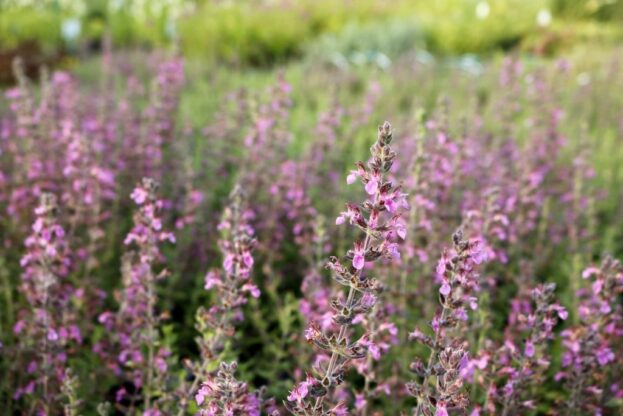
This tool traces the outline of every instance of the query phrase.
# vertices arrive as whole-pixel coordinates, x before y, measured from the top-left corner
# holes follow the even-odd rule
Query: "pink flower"
[[[336,406],[332,408],[330,412],[331,416],[348,416],[348,410],[344,403],[340,402]]]
[[[615,360],[615,356],[611,349],[607,347],[602,347],[597,350],[595,355],[600,365],[603,366]]]
[[[524,353],[526,357],[533,357],[535,353],[535,348],[533,342],[530,340],[529,339],[526,343]]]
[[[441,276],[445,273],[448,260],[448,256],[446,252],[444,250],[444,252],[439,260],[437,264],[436,271],[437,274]]]
[[[405,239],[407,234],[407,228],[401,225],[398,225],[396,228],[396,232],[399,237],[403,240]]]
[[[242,257],[244,265],[248,268],[250,269],[253,265],[254,264],[254,260],[250,252],[245,252]]]
[[[566,320],[568,317],[568,311],[563,307],[559,305],[553,305],[552,307],[556,312],[558,316],[561,320]]]
[[[365,186],[365,191],[370,195],[375,195],[378,189],[379,185],[378,181],[376,178],[372,177]]]
[[[205,398],[211,394],[211,388],[204,384],[198,391],[195,396],[195,400],[198,406],[199,405],[200,406],[205,400]]]
[[[588,267],[583,271],[582,276],[585,279],[589,278],[590,276],[599,274],[600,273],[600,269],[597,267]]]
[[[381,357],[381,352],[379,347],[376,343],[372,342],[368,342],[368,350],[373,359],[378,361]]]
[[[360,244],[356,244],[354,252],[354,254],[352,262],[353,267],[358,270],[362,270],[365,264],[365,259],[364,255],[363,246]]]
[[[367,402],[364,395],[361,393],[356,393],[355,396],[355,408],[358,410],[360,410],[364,408]]]
[[[441,402],[438,402],[436,407],[435,416],[448,416],[446,405],[443,401],[439,401]]]
[[[351,172],[347,177],[346,181],[348,185],[353,184],[356,180],[358,176],[359,176],[358,171],[351,171]]]
[[[290,401],[298,401],[303,399],[307,396],[308,392],[308,385],[307,381],[306,381],[296,384],[294,388],[290,393],[287,398]]]
[[[319,329],[317,325],[312,322],[312,324],[305,330],[304,334],[307,341],[311,341],[318,338],[321,334]]]
[[[136,204],[141,205],[145,202],[148,196],[148,192],[144,189],[141,187],[136,187],[133,191],[130,196],[135,202]]]
[[[252,284],[246,284],[242,286],[242,290],[246,291],[250,293],[252,297],[257,298],[259,298],[261,294],[260,290],[259,289],[256,285]]]
[[[50,341],[57,341],[59,338],[58,334],[56,330],[52,328],[51,328],[49,329],[48,330],[47,339]]]
[[[362,307],[368,309],[372,308],[372,306],[376,303],[377,299],[375,295],[370,293],[365,293],[362,297],[360,302]]]

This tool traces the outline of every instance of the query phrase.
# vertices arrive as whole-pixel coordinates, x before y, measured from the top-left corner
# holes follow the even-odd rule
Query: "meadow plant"
[[[239,415],[260,416],[261,404],[260,400],[256,394],[249,393],[247,385],[236,380],[235,373],[237,366],[236,362],[227,363],[221,362],[215,376],[209,376],[202,384],[195,396],[196,403],[200,407],[199,416],[226,415]]]
[[[231,411],[237,414],[246,409],[252,413],[253,404],[248,404],[249,408],[233,403],[223,403],[218,394],[233,394],[243,387],[233,377],[237,363],[226,364],[220,360],[229,352],[229,346],[234,335],[236,323],[243,320],[242,308],[248,301],[249,297],[258,298],[261,292],[251,279],[254,260],[252,253],[256,245],[253,228],[248,224],[253,215],[246,206],[245,195],[241,187],[236,185],[230,195],[229,205],[225,209],[218,227],[221,233],[219,244],[222,255],[222,270],[216,269],[210,270],[205,277],[204,289],[216,291],[216,303],[208,309],[201,307],[197,310],[195,326],[201,337],[195,338],[200,350],[201,361],[194,363],[187,359],[185,364],[195,379],[190,386],[184,387],[185,391],[182,395],[181,405],[186,407],[188,395],[195,394],[198,384],[203,383],[196,396],[198,405],[203,404],[205,395],[213,398],[204,407],[205,414],[220,414],[217,409],[224,413],[231,405]],[[213,374],[220,362],[216,379]]]
[[[24,365],[19,387],[15,390],[14,399],[23,398],[29,405],[30,411],[45,415],[55,414],[60,411],[59,388],[67,377],[67,362],[72,344],[82,344],[82,336],[78,323],[78,318],[72,305],[72,300],[76,295],[74,287],[67,279],[71,266],[65,232],[58,220],[59,210],[56,197],[52,194],[45,193],[40,196],[40,201],[35,211],[36,219],[32,226],[31,235],[24,241],[28,252],[20,259],[23,270],[20,290],[30,308],[18,312],[18,319],[12,330],[19,340],[18,351],[19,362]]]
[[[344,403],[339,403],[333,406],[325,404],[326,397],[342,383],[345,372],[353,360],[364,358],[373,344],[365,334],[358,339],[352,339],[351,327],[358,316],[367,314],[374,306],[381,287],[377,279],[369,277],[364,271],[365,263],[383,258],[399,257],[396,239],[405,237],[405,230],[397,226],[401,210],[407,206],[405,196],[399,188],[387,180],[386,174],[391,168],[397,154],[389,147],[393,137],[390,123],[386,122],[378,130],[378,138],[371,148],[371,158],[366,166],[361,161],[357,166],[357,170],[351,172],[346,180],[349,184],[354,183],[359,177],[369,198],[359,206],[352,203],[347,203],[347,210],[341,213],[336,220],[336,224],[340,225],[346,222],[364,232],[365,238],[354,243],[353,249],[348,251],[344,259],[351,264],[345,265],[336,257],[332,257],[326,266],[332,273],[333,280],[349,289],[346,298],[331,298],[330,305],[334,312],[333,322],[337,328],[337,334],[321,330],[317,323],[313,323],[306,331],[307,340],[330,355],[328,362],[319,364],[313,368],[313,375],[308,373],[306,380],[297,384],[288,397],[287,408],[293,414],[308,415],[347,414]]]
[[[117,375],[125,374],[126,381],[130,382],[129,387],[119,386],[115,396],[119,406],[129,412],[133,411],[140,402],[146,412],[158,413],[157,401],[167,375],[168,366],[167,359],[171,353],[161,342],[159,332],[159,325],[162,319],[157,310],[158,301],[156,284],[168,275],[167,269],[157,272],[156,267],[163,260],[160,248],[161,243],[167,241],[174,243],[175,239],[172,233],[164,231],[160,213],[163,203],[158,197],[158,182],[149,178],[144,178],[135,188],[130,196],[138,208],[134,215],[134,225],[124,240],[124,244],[130,248],[125,254],[122,261],[123,289],[118,300],[120,304],[117,313],[105,312],[99,316],[100,323],[109,331],[114,332],[117,352],[111,365]]]
[[[513,301],[504,343],[499,349],[491,354],[490,358],[492,362],[488,369],[491,373],[491,383],[488,388],[485,409],[490,414],[510,415],[523,413],[528,409],[534,409],[537,403],[532,389],[546,378],[546,371],[552,362],[546,345],[555,338],[553,331],[559,320],[566,320],[568,316],[567,310],[554,301],[555,284],[550,283],[538,286],[529,292],[529,297]]]
[[[620,380],[614,374],[620,374],[622,364],[620,338],[623,331],[620,302],[616,300],[623,291],[623,269],[619,261],[607,257],[599,267],[590,267],[584,270],[581,276],[585,279],[590,279],[591,286],[578,289],[578,315],[579,323],[565,330],[561,334],[564,351],[562,358],[562,369],[556,376],[556,380],[564,380],[567,385],[569,394],[566,404],[566,412],[573,415],[586,413],[599,414],[607,414],[610,401],[620,400],[623,396],[623,387]]]
[[[621,265],[609,257],[599,267],[582,268],[606,252],[621,257],[621,130],[620,57],[557,61],[516,56],[484,65],[477,73],[458,68],[452,59],[439,66],[409,55],[382,71],[330,69],[310,63],[303,74],[297,64],[267,76],[264,70],[240,78],[218,68],[199,81],[193,67],[174,55],[113,53],[105,43],[101,73],[87,75],[80,64],[63,71],[42,71],[37,83],[27,78],[24,64],[15,61],[16,86],[3,90],[0,105],[0,291],[0,414],[15,415],[141,414],[145,416],[202,414],[376,415],[380,414],[453,415],[620,414],[623,401]],[[356,193],[338,179],[364,143],[371,120],[390,115],[404,128],[399,161],[391,148],[392,132],[388,123],[381,126],[369,160],[347,174],[346,185],[360,180],[367,198],[359,203],[348,203],[332,228],[323,221]],[[332,251],[346,253],[325,263]],[[445,241],[456,229],[451,248]]]
[[[485,260],[478,240],[465,239],[461,229],[453,234],[453,248],[444,250],[436,268],[436,279],[441,285],[439,289],[439,302],[441,310],[437,312],[430,323],[433,333],[432,337],[417,328],[408,335],[410,339],[431,350],[426,363],[418,357],[409,367],[421,380],[407,384],[408,392],[418,400],[414,415],[425,415],[446,416],[452,409],[464,411],[469,405],[469,399],[465,391],[464,382],[461,372],[469,360],[469,346],[465,338],[465,331],[469,308],[474,311],[478,306],[475,294],[479,285],[477,267]]]
[[[183,85],[184,81],[183,61],[179,58],[166,60],[159,65],[152,89],[152,95],[150,99],[150,105],[145,109],[144,114],[146,129],[140,143],[139,153],[141,157],[139,161],[143,175],[160,180],[160,176],[164,173],[163,169],[171,168],[171,160],[164,160],[164,156],[170,156],[175,153],[171,149],[175,135],[175,118],[171,116],[174,114],[178,104],[179,92]]]

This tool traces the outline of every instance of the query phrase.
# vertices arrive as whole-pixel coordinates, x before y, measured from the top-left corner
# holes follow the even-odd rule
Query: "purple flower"
[[[563,307],[559,305],[553,305],[552,307],[556,312],[558,316],[561,320],[566,320],[568,317],[568,311]]]
[[[437,405],[435,411],[435,416],[448,416],[447,408],[446,407],[445,403],[441,401],[442,402],[437,403]]]
[[[359,175],[358,171],[354,171],[354,169],[347,177],[346,181],[349,185],[354,183]]]
[[[354,254],[352,262],[353,267],[358,270],[362,270],[364,266],[365,262],[365,260],[363,246],[361,243],[355,245]]]
[[[369,195],[374,195],[377,193],[379,184],[377,179],[373,177],[368,182],[365,186],[365,190],[368,194]]]
[[[147,200],[148,194],[146,190],[142,188],[138,187],[136,188],[135,188],[130,196],[135,202],[136,204],[141,205]]]
[[[600,365],[603,366],[615,360],[615,356],[613,352],[610,348],[606,347],[601,347],[596,351],[595,355]]]
[[[288,396],[287,399],[290,401],[298,401],[303,399],[307,396],[308,392],[308,383],[306,381],[296,384],[295,386]]]
[[[260,298],[261,293],[257,286],[253,284],[244,284],[241,289],[250,293],[252,297],[256,298]]]

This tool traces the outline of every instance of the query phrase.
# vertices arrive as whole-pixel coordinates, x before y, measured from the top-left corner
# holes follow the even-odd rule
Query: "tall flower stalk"
[[[528,299],[519,299],[513,302],[513,310],[510,315],[505,342],[492,356],[494,361],[488,369],[492,383],[487,392],[487,402],[485,408],[491,414],[499,414],[504,416],[524,413],[536,404],[530,388],[537,382],[545,379],[545,373],[549,366],[551,361],[546,348],[547,344],[554,338],[553,330],[558,321],[567,319],[568,313],[566,309],[555,302],[554,294],[556,285],[552,283],[537,286],[531,290]],[[496,385],[495,380],[501,380],[503,386],[500,390]]]
[[[369,198],[361,204],[348,203],[347,208],[336,220],[337,225],[347,222],[364,233],[363,240],[358,239],[342,260],[332,256],[326,267],[330,270],[335,281],[348,289],[346,297],[331,298],[330,305],[334,312],[332,320],[336,331],[324,331],[314,322],[306,331],[306,339],[330,355],[328,363],[317,365],[303,382],[296,385],[288,397],[286,406],[291,413],[297,415],[335,415],[348,413],[343,403],[333,406],[325,404],[327,398],[342,382],[347,368],[354,360],[366,357],[370,346],[369,337],[365,334],[358,339],[353,332],[353,322],[357,316],[370,312],[374,306],[381,288],[379,281],[364,273],[365,263],[384,258],[399,257],[396,241],[396,237],[405,238],[405,229],[397,225],[401,209],[407,207],[404,193],[386,178],[397,155],[390,146],[393,137],[390,124],[386,121],[378,130],[378,138],[371,148],[371,158],[366,165],[360,161],[357,165],[357,170],[351,172],[346,181],[352,185],[359,177]]]
[[[607,413],[607,404],[611,398],[620,399],[623,395],[620,375],[622,366],[620,340],[623,333],[622,309],[619,296],[623,293],[623,268],[619,261],[607,257],[599,267],[590,267],[584,270],[582,277],[591,281],[591,287],[578,290],[578,308],[577,312],[579,323],[562,332],[564,351],[562,355],[562,371],[556,375],[556,380],[565,380],[569,395],[566,405],[566,414],[570,415]]]
[[[21,259],[23,269],[21,291],[29,305],[29,309],[20,311],[18,320],[14,327],[14,332],[19,340],[19,352],[27,362],[24,374],[27,378],[24,384],[17,389],[14,398],[17,399],[23,396],[32,404],[31,410],[43,415],[53,414],[61,408],[58,400],[59,388],[67,374],[67,354],[72,344],[81,343],[82,339],[76,315],[71,302],[75,294],[74,288],[67,280],[70,265],[70,261],[65,233],[58,220],[58,208],[56,196],[44,192],[35,211],[36,218],[32,226],[32,234],[24,241],[28,251]]]
[[[195,396],[195,400],[200,408],[199,416],[234,415],[260,416],[261,401],[257,393],[249,393],[247,383],[238,381],[235,377],[235,372],[237,368],[237,362],[228,363],[222,362],[219,366],[218,370],[214,376],[210,375],[204,382]]]
[[[478,240],[468,240],[464,238],[463,233],[460,229],[453,236],[453,250],[445,250],[439,261],[436,270],[437,277],[441,284],[439,291],[439,303],[442,309],[433,318],[430,325],[433,331],[432,337],[417,329],[408,335],[411,339],[431,349],[426,365],[419,357],[410,365],[410,369],[421,378],[421,382],[412,382],[407,385],[408,392],[419,401],[413,413],[416,416],[424,415],[447,416],[449,409],[466,409],[470,401],[465,392],[461,370],[469,360],[469,350],[463,329],[468,318],[467,309],[477,309],[477,300],[473,295],[478,284],[477,266],[484,260]]]
[[[157,197],[158,183],[151,178],[144,178],[130,195],[138,207],[134,217],[134,226],[125,239],[124,243],[131,248],[123,257],[122,271],[123,285],[120,302],[120,310],[115,314],[104,312],[99,319],[108,330],[115,331],[119,352],[116,358],[119,373],[125,369],[135,391],[129,391],[123,386],[116,392],[117,402],[130,402],[128,411],[132,411],[136,402],[142,400],[145,411],[157,414],[158,405],[156,403],[168,369],[166,359],[171,353],[161,342],[159,332],[160,316],[155,313],[157,300],[156,283],[168,275],[166,268],[156,273],[155,266],[163,260],[159,245],[165,241],[175,242],[174,235],[163,230],[159,213],[162,207],[162,201]]]
[[[256,245],[253,228],[249,224],[251,213],[246,207],[244,192],[240,186],[236,185],[230,195],[230,203],[225,209],[218,227],[222,234],[219,244],[223,257],[223,270],[214,269],[209,271],[205,278],[205,289],[216,291],[216,303],[208,309],[201,307],[197,310],[196,327],[201,336],[196,339],[200,349],[201,359],[198,363],[186,362],[187,366],[194,376],[194,381],[182,394],[180,416],[188,403],[189,396],[195,394],[199,384],[204,383],[201,391],[205,391],[206,383],[210,384],[214,378],[213,373],[228,350],[230,341],[235,334],[235,324],[242,319],[241,307],[248,302],[249,296],[256,298],[260,297],[260,291],[250,278],[254,262],[252,252]],[[229,374],[233,377],[233,370],[229,371],[230,365],[220,364],[219,377]],[[203,407],[213,408],[209,401]],[[200,397],[211,397],[207,393]],[[204,403],[202,398],[197,404]]]

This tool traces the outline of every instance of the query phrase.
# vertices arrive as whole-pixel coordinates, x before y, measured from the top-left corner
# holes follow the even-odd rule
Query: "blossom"
[[[336,372],[351,360],[364,357],[368,354],[374,360],[380,359],[382,349],[386,348],[385,342],[379,342],[366,335],[357,342],[348,342],[346,328],[365,321],[377,300],[381,286],[376,279],[370,279],[362,273],[367,259],[371,262],[382,257],[399,258],[398,246],[393,240],[396,233],[403,239],[407,232],[400,218],[401,212],[397,209],[404,206],[403,197],[386,177],[392,166],[395,156],[390,147],[392,136],[391,126],[387,122],[378,128],[377,140],[371,148],[371,158],[366,167],[361,161],[357,165],[357,171],[351,171],[347,179],[347,183],[353,183],[358,175],[362,178],[368,199],[362,204],[347,203],[347,209],[336,218],[336,225],[344,224],[348,218],[349,224],[365,231],[365,239],[356,241],[345,257],[350,260],[352,267],[347,267],[336,257],[332,257],[326,266],[330,270],[335,281],[348,288],[348,293],[345,297],[346,301],[332,300],[332,307],[335,312],[332,318],[333,324],[342,328],[338,337],[326,335],[313,323],[305,332],[306,339],[318,347],[330,352],[329,365],[322,369],[323,384],[313,405],[307,401],[301,399],[300,385],[295,386],[286,405],[289,411],[296,415],[308,415],[312,405],[315,412],[337,415],[348,414],[348,409],[341,403],[328,410],[324,404],[324,399],[328,392],[337,385]]]
[[[601,366],[603,366],[615,360],[615,356],[613,352],[610,348],[606,347],[602,347],[597,350],[595,354],[596,357],[598,362]]]
[[[205,278],[205,282],[204,289],[209,290],[213,288],[222,284],[220,275],[217,271],[213,270],[211,270],[206,274]]]
[[[148,193],[144,188],[138,187],[136,188],[135,188],[130,196],[135,202],[136,204],[141,205],[146,201],[148,197]]]
[[[358,171],[356,171],[352,170],[349,175],[348,174],[346,181],[348,185],[353,184],[356,180],[359,174],[358,175]]]
[[[378,190],[379,184],[377,179],[373,177],[368,182],[365,186],[365,191],[370,195],[374,195],[376,194]]]
[[[195,401],[200,409],[200,415],[218,415],[223,414],[240,415],[259,416],[261,404],[256,394],[250,392],[246,383],[238,381],[235,377],[235,373],[237,369],[237,363],[233,362],[229,363],[221,362],[215,375],[210,375],[204,382],[198,391],[195,395]],[[222,414],[218,409],[223,409]]]
[[[352,262],[353,267],[358,270],[364,269],[363,268],[365,263],[365,259],[364,254],[365,254],[364,249],[362,244],[357,244],[355,247],[354,254]]]
[[[448,414],[446,406],[444,402],[439,402],[436,406],[435,412],[435,416],[448,416]]]
[[[298,401],[303,399],[307,396],[308,392],[308,384],[305,380],[304,382],[297,383],[294,388],[290,393],[287,398],[290,401]]]

